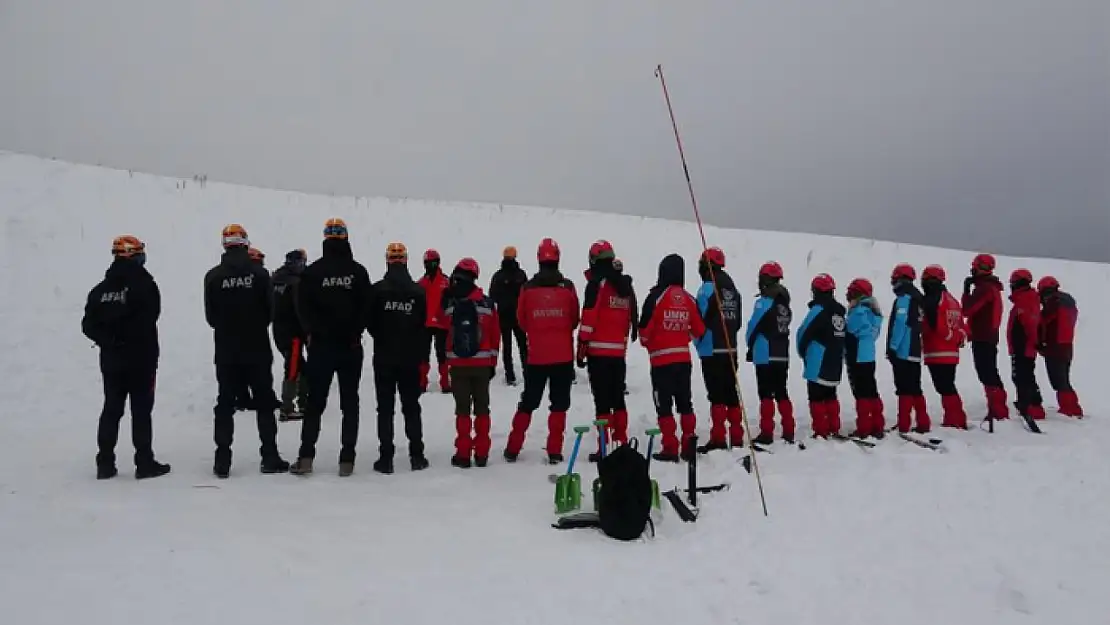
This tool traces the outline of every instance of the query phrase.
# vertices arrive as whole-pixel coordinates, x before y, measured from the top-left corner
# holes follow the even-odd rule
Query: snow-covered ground
[[[666,507],[655,540],[623,544],[589,531],[554,532],[549,468],[540,463],[544,418],[536,419],[521,463],[463,471],[449,468],[453,423],[450,397],[429,393],[423,401],[431,470],[380,476],[369,469],[376,452],[372,379],[364,374],[362,439],[356,475],[342,480],[333,473],[338,444],[337,401],[325,415],[315,476],[259,475],[253,417],[240,417],[232,479],[216,483],[212,476],[211,410],[215,393],[211,337],[202,315],[201,276],[219,258],[219,229],[228,222],[241,222],[275,267],[287,249],[304,247],[317,256],[322,223],[332,215],[348,221],[356,255],[378,276],[387,241],[403,240],[415,254],[435,246],[449,263],[464,255],[477,257],[487,283],[504,245],[517,245],[527,269],[538,239],[551,235],[563,245],[565,272],[580,284],[589,242],[609,238],[642,292],[654,281],[658,259],[672,251],[694,260],[700,245],[693,224],[549,209],[305,195],[141,175],[0,153],[0,208],[3,212],[2,401],[0,473],[0,599],[5,623],[329,623],[449,623],[458,624],[594,623],[967,624],[1022,623],[1083,624],[1103,621],[1110,607],[1110,537],[1109,413],[1100,373],[1110,342],[1098,316],[1109,305],[1110,265],[1000,257],[1000,274],[1025,265],[1037,276],[1052,272],[1082,307],[1074,379],[1090,418],[1076,422],[1052,413],[1038,438],[1014,421],[999,424],[997,433],[940,431],[950,452],[941,455],[889,437],[870,453],[850,444],[823,442],[759,455],[771,515],[763,517],[753,479],[736,463],[741,451],[712,454],[701,461],[703,482],[729,481],[733,490],[704,497],[698,523],[682,524]],[[94,480],[95,429],[102,396],[95,352],[78,329],[84,296],[107,268],[111,237],[128,231],[144,239],[163,294],[162,355],[155,418],[155,450],[174,472],[146,483],[130,480],[128,420],[120,432],[121,477],[105,483]],[[755,291],[755,270],[767,258],[780,261],[801,308],[811,275],[828,271],[842,286],[857,275],[883,285],[894,262],[945,264],[957,289],[972,253],[853,239],[709,228],[707,237],[729,255],[729,269],[746,294]],[[634,347],[629,372],[632,421],[639,431],[653,422],[646,356]],[[495,450],[503,445],[517,393],[498,382],[493,394]],[[971,416],[986,411],[968,356],[958,378]],[[574,387],[572,424],[592,419],[587,383]],[[299,424],[282,424],[279,444],[288,459],[296,454]],[[663,488],[683,483],[684,468],[654,467]],[[805,429],[804,389],[795,366],[791,387]],[[746,365],[742,385],[750,410],[756,388]],[[894,404],[889,371],[879,368],[888,407]],[[703,436],[708,407],[696,392]],[[1050,412],[1056,403],[1040,371]],[[581,463],[584,482],[593,478],[594,467]],[[695,265],[688,261],[688,285],[696,284]],[[845,416],[853,416],[844,387]]]

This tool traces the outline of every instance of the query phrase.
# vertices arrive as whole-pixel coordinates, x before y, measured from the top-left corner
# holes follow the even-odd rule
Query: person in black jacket
[[[377,422],[381,456],[373,465],[374,470],[386,474],[393,473],[395,394],[399,394],[409,448],[410,466],[413,471],[422,470],[430,466],[425,456],[422,437],[420,371],[425,342],[426,298],[424,292],[412,278],[407,268],[408,256],[406,247],[400,243],[391,243],[386,250],[386,271],[383,279],[374,284],[368,329],[374,340],[373,359],[374,380],[377,398]]]
[[[699,261],[698,270],[703,283],[696,296],[699,310],[707,329],[703,337],[695,341],[710,405],[711,426],[709,441],[698,450],[703,453],[714,450],[727,449],[729,442],[738,447],[743,445],[743,422],[736,376],[738,365],[738,333],[741,326],[741,296],[731,277],[725,270],[725,254],[720,248],[714,247],[704,251]]]
[[[790,338],[790,326],[793,317],[790,305],[790,292],[781,284],[784,274],[780,263],[772,261],[763,264],[758,273],[759,296],[756,300],[746,331],[746,360],[755,364],[758,395],[760,399],[760,434],[752,441],[763,445],[773,443],[774,437],[776,404],[781,418],[782,438],[791,445],[794,441],[796,430],[793,404],[788,393],[788,381]]]
[[[300,280],[306,266],[306,254],[303,248],[287,252],[284,265],[273,272],[272,281],[274,295],[273,332],[274,343],[284,360],[284,373],[281,388],[281,406],[279,420],[284,421],[301,419],[307,403],[308,384],[304,371],[305,362],[304,357],[305,336],[296,309],[296,297]]]
[[[517,251],[514,246],[504,248],[501,266],[492,277],[488,294],[494,300],[499,314],[503,363],[507,384],[513,386],[517,383],[512,354],[512,341],[515,336],[522,366],[527,362],[527,343],[526,336],[517,319],[517,304],[520,293],[528,277],[517,261]]]
[[[846,333],[845,307],[834,299],[835,281],[827,274],[818,274],[811,282],[812,297],[807,314],[797,332],[797,350],[804,363],[803,375],[807,382],[807,391],[814,437],[840,436],[841,421],[837,387],[841,383],[844,366],[844,349]]]
[[[306,365],[309,386],[308,405],[302,422],[301,443],[298,459],[290,472],[299,475],[311,474],[321,423],[321,417],[325,409],[333,377],[338,377],[340,404],[342,415],[339,475],[345,477],[353,473],[359,426],[359,391],[364,355],[361,338],[368,325],[372,288],[366,268],[354,260],[348,238],[348,228],[341,219],[333,218],[325,224],[322,257],[306,268],[301,277],[297,299],[299,318],[308,342],[308,359]]]
[[[155,383],[159,352],[157,324],[160,314],[160,292],[155,281],[144,267],[146,257],[145,244],[130,234],[116,237],[112,246],[113,262],[105,274],[105,278],[89,292],[82,320],[82,332],[100,348],[100,367],[103,379],[104,401],[98,427],[97,479],[110,479],[118,474],[115,454],[120,420],[123,416],[126,401],[130,398],[132,438],[134,449],[135,479],[142,479],[160,476],[170,472],[170,465],[156,461],[152,447],[152,413],[155,396]]]
[[[262,473],[280,473],[289,470],[289,464],[280,457],[277,446],[277,425],[274,412],[277,401],[273,391],[272,361],[273,357],[268,334],[272,311],[272,295],[269,272],[251,260],[248,254],[249,239],[244,227],[231,223],[222,233],[224,251],[220,264],[208,271],[204,280],[204,303],[206,320],[214,332],[216,377],[218,385],[218,395],[214,411],[214,440],[216,447],[212,472],[220,479],[228,478],[231,466],[236,400],[244,387],[248,388],[255,401],[256,420],[260,442],[261,468]]]

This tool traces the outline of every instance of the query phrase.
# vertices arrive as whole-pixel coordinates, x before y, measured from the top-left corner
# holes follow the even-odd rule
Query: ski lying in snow
[[[663,493],[664,497],[668,500],[682,521],[688,523],[697,521],[697,511],[689,507],[682,499],[677,490],[673,489]]]
[[[858,438],[839,434],[832,434],[832,439],[843,442],[851,442],[863,448],[869,449],[875,447],[876,443]]]
[[[925,439],[906,433],[898,432],[898,435],[903,439],[920,447],[943,453],[947,451],[941,439]]]

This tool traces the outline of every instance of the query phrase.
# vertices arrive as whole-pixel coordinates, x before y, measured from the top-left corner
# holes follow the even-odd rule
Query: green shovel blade
[[[561,475],[556,479],[555,494],[555,508],[557,513],[561,514],[574,511],[579,510],[581,505],[581,478],[579,474],[575,473]]]

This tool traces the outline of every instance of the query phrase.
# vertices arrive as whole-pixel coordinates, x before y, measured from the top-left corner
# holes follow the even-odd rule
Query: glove
[[[587,352],[588,343],[579,342],[577,349],[576,363],[579,368],[586,368]]]

